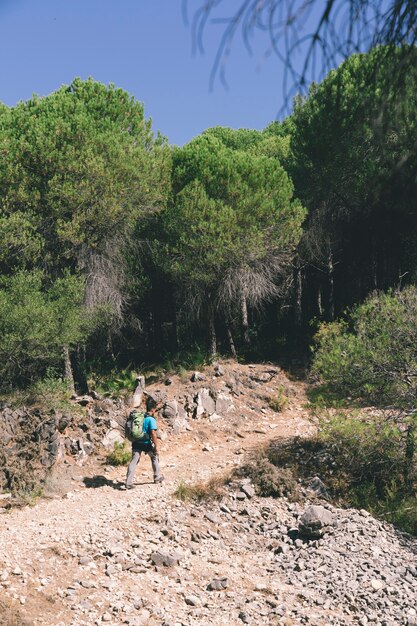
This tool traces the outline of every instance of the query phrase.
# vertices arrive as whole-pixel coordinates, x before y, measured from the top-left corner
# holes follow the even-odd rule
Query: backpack
[[[128,440],[132,442],[135,441],[148,440],[148,436],[143,430],[143,424],[145,417],[145,412],[139,409],[135,409],[130,412],[125,425],[125,435]]]

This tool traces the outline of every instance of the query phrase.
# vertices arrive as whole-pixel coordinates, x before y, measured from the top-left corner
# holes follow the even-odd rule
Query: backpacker
[[[147,434],[143,430],[143,424],[145,417],[145,413],[139,409],[135,409],[130,412],[125,425],[125,435],[128,440],[132,442],[135,441],[146,441],[148,438]]]

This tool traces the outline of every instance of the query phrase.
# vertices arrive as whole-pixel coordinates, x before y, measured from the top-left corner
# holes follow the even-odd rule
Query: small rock
[[[242,484],[240,488],[243,493],[250,499],[254,497],[256,494],[254,487],[250,484]]]
[[[214,524],[220,524],[221,522],[221,521],[218,517],[213,514],[209,512],[204,513],[204,517]]]
[[[201,601],[199,597],[192,595],[185,597],[185,603],[190,606],[198,607],[201,606]]]
[[[101,620],[104,622],[110,622],[112,620],[112,616],[107,612],[103,614]]]
[[[300,534],[308,538],[319,538],[334,525],[334,519],[332,513],[327,509],[320,505],[313,505],[308,507],[299,520],[299,524],[298,529]]]
[[[207,588],[211,591],[220,591],[226,589],[228,586],[228,580],[225,576],[220,578],[214,578],[209,584]]]
[[[378,591],[384,587],[384,582],[378,579],[373,579],[371,582],[372,589],[375,591]]]
[[[197,371],[196,371],[192,374],[191,379],[192,382],[205,381],[206,379],[204,375]]]
[[[179,564],[179,555],[171,555],[157,551],[152,553],[150,557],[153,564],[158,567],[164,566],[167,567],[172,567]]]

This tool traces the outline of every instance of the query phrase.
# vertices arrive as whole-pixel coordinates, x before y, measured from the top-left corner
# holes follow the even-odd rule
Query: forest
[[[137,372],[195,369],[221,356],[245,361],[272,362],[308,375],[312,388],[311,407],[349,410],[323,422],[319,444],[333,464],[315,469],[354,505],[371,507],[417,534],[416,482],[417,306],[417,127],[417,66],[414,47],[386,45],[350,57],[318,83],[312,84],[307,95],[295,97],[291,113],[281,121],[273,121],[263,131],[217,127],[206,130],[183,147],[170,145],[145,116],[144,107],[121,88],[81,78],[45,97],[34,97],[13,107],[0,105],[0,387],[3,401],[20,405],[36,398],[52,395],[54,410],[62,397],[97,390],[111,395],[134,386]],[[377,416],[348,412],[372,406]]]
[[[198,354],[208,358],[216,354],[286,363],[309,361],[313,339],[322,327],[345,315],[377,292],[395,293],[415,284],[417,267],[416,230],[416,71],[409,61],[410,49],[381,46],[366,54],[354,54],[320,83],[311,85],[308,96],[295,98],[291,115],[261,131],[217,127],[206,130],[183,147],[170,146],[169,140],[153,130],[142,105],[118,87],[78,79],[49,95],[0,109],[0,283],[0,373],[3,392],[27,387],[46,377],[64,378],[72,388],[86,392],[89,379],[117,369],[137,368],[150,363],[174,363]],[[404,54],[410,67],[403,81],[392,80]]]

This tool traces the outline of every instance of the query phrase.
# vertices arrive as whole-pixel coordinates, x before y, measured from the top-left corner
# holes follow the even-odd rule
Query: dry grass
[[[212,477],[209,481],[199,481],[195,483],[189,484],[181,480],[173,495],[182,501],[194,501],[198,502],[216,500],[221,499],[225,494],[225,485],[228,481],[229,477],[222,476]]]

